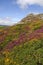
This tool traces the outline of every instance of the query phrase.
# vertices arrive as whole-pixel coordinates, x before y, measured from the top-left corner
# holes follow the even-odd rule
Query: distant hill
[[[27,15],[25,18],[24,18],[17,24],[16,25],[3,28],[3,27],[4,26],[0,27],[1,29],[2,27],[2,31],[0,28],[0,63],[2,65],[37,65],[42,64],[43,65],[43,14],[36,14],[38,15],[32,14]]]

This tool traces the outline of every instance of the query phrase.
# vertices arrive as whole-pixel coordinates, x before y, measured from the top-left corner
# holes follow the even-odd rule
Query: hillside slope
[[[0,31],[0,64],[3,65],[40,65],[38,64],[42,65],[41,64],[43,65],[43,14],[33,15],[35,14],[31,14],[29,15],[23,19],[16,25],[5,28],[1,30]]]

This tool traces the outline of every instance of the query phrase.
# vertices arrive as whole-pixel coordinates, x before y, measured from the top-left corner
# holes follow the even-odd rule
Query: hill
[[[40,65],[38,64],[42,65],[41,64],[43,65],[43,14],[36,14],[38,15],[32,14],[30,14],[24,18],[17,24],[16,25],[3,28],[2,27],[2,31],[0,28],[0,64],[3,65]]]

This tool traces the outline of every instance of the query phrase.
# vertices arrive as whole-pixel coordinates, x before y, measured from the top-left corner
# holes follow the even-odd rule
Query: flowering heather
[[[39,64],[43,65],[43,19],[40,19],[41,13],[39,17],[39,15],[31,15],[33,14],[30,15],[26,17],[21,21],[20,22],[20,23],[23,22],[23,24],[17,24],[13,26],[10,26],[6,27],[6,26],[3,28],[0,27],[0,65],[38,65],[36,64],[41,65]]]

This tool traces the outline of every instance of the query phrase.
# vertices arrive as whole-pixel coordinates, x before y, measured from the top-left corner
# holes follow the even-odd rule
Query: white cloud
[[[43,0],[17,0],[16,3],[20,5],[21,8],[25,8],[29,5],[37,4],[41,6],[43,6]]]
[[[0,25],[14,25],[15,23],[17,23],[16,19],[18,18],[12,19],[10,17],[3,18],[4,19],[0,18]],[[15,20],[15,21],[14,21]]]

